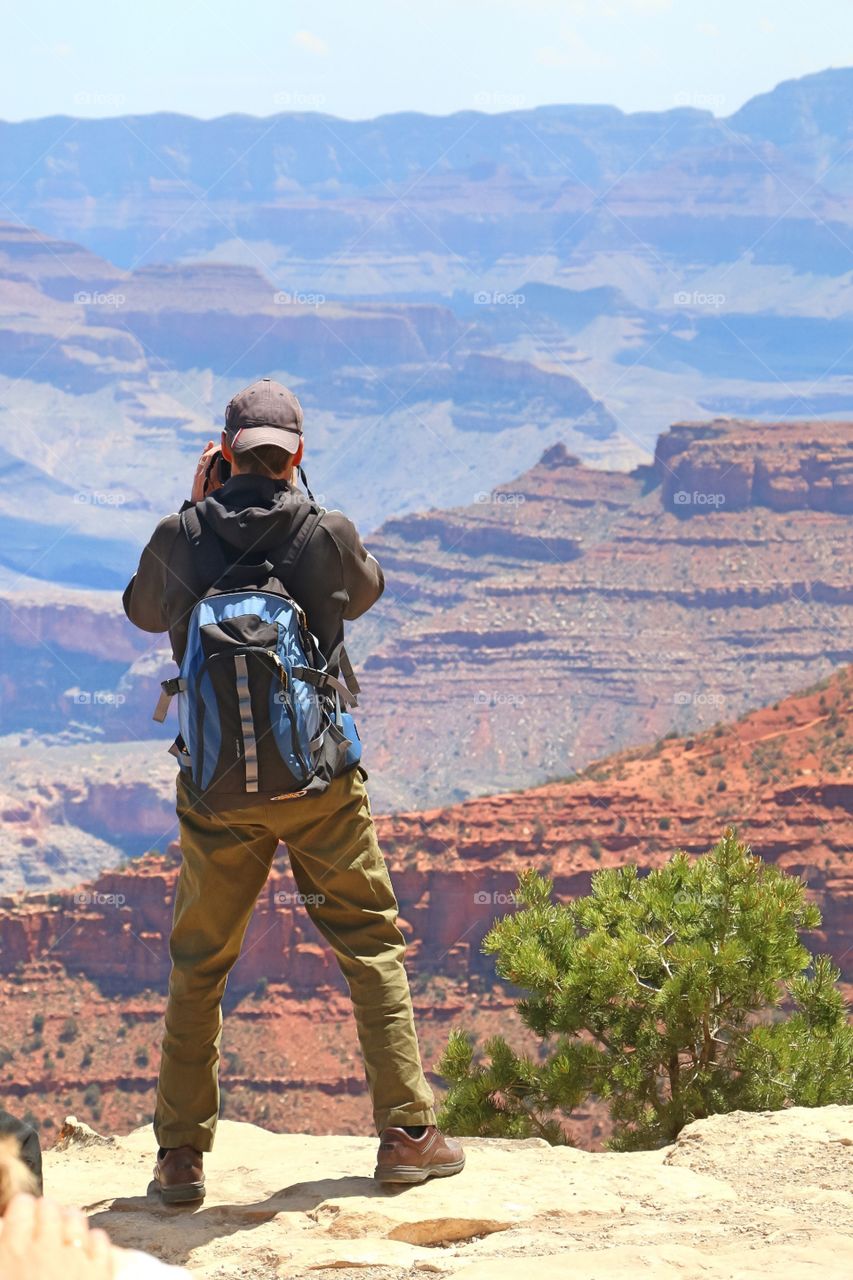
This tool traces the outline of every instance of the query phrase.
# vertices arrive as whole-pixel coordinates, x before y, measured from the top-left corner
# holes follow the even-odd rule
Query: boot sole
[[[182,1204],[202,1201],[205,1196],[205,1182],[200,1182],[183,1184],[167,1187],[159,1186],[161,1200],[167,1204]]]
[[[420,1184],[433,1177],[449,1177],[461,1172],[465,1164],[465,1157],[455,1163],[427,1167],[409,1166],[401,1165],[382,1170],[378,1165],[374,1173],[374,1179],[379,1182],[386,1183]]]

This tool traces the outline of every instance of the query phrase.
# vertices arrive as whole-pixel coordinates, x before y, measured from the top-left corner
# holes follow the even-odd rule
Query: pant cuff
[[[208,1153],[213,1149],[214,1134],[208,1129],[197,1127],[184,1130],[167,1130],[155,1128],[155,1137],[159,1147],[165,1149],[172,1149],[186,1145],[191,1146],[201,1153]]]
[[[397,1108],[383,1113],[377,1113],[374,1117],[377,1133],[381,1133],[384,1128],[396,1126],[436,1125],[435,1111],[431,1108],[417,1110]]]

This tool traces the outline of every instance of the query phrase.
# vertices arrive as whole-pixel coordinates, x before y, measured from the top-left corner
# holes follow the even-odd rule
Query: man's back
[[[329,656],[343,639],[343,621],[355,619],[368,610],[382,594],[385,580],[379,563],[366,550],[352,522],[338,510],[325,512],[308,540],[285,586],[305,612],[323,653]],[[236,475],[196,506],[200,515],[219,538],[228,558],[269,559],[275,565],[284,554],[304,521],[318,507],[287,481],[249,474]],[[189,614],[208,584],[202,580],[197,554],[182,530],[178,513],[161,520],[142,555],[138,570],[124,592],[123,605],[129,620],[147,632],[169,632],[174,659],[179,663],[185,649]]]

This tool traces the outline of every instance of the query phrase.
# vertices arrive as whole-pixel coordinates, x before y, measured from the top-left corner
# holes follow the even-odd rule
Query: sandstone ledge
[[[207,1159],[209,1198],[198,1209],[163,1208],[154,1193],[146,1194],[152,1160],[151,1132],[144,1128],[104,1146],[86,1135],[46,1154],[46,1185],[63,1203],[84,1205],[96,1224],[105,1227],[117,1244],[145,1249],[209,1279],[306,1277],[327,1269],[363,1278],[450,1274],[466,1280],[525,1280],[534,1266],[539,1280],[570,1276],[575,1280],[602,1280],[634,1274],[690,1280],[766,1280],[767,1275],[828,1280],[848,1276],[853,1229],[853,1106],[717,1117],[688,1126],[674,1145],[660,1151],[630,1154],[593,1154],[532,1141],[469,1140],[467,1168],[458,1177],[392,1192],[375,1186],[371,1177],[376,1144],[373,1138],[282,1136],[248,1125],[223,1121],[214,1154]]]

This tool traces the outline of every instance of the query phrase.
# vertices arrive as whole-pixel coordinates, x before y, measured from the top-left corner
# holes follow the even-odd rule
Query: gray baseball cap
[[[225,430],[230,448],[237,453],[262,445],[274,445],[296,454],[303,436],[303,410],[296,396],[281,384],[268,378],[262,378],[235,395],[226,408],[225,419]]]

